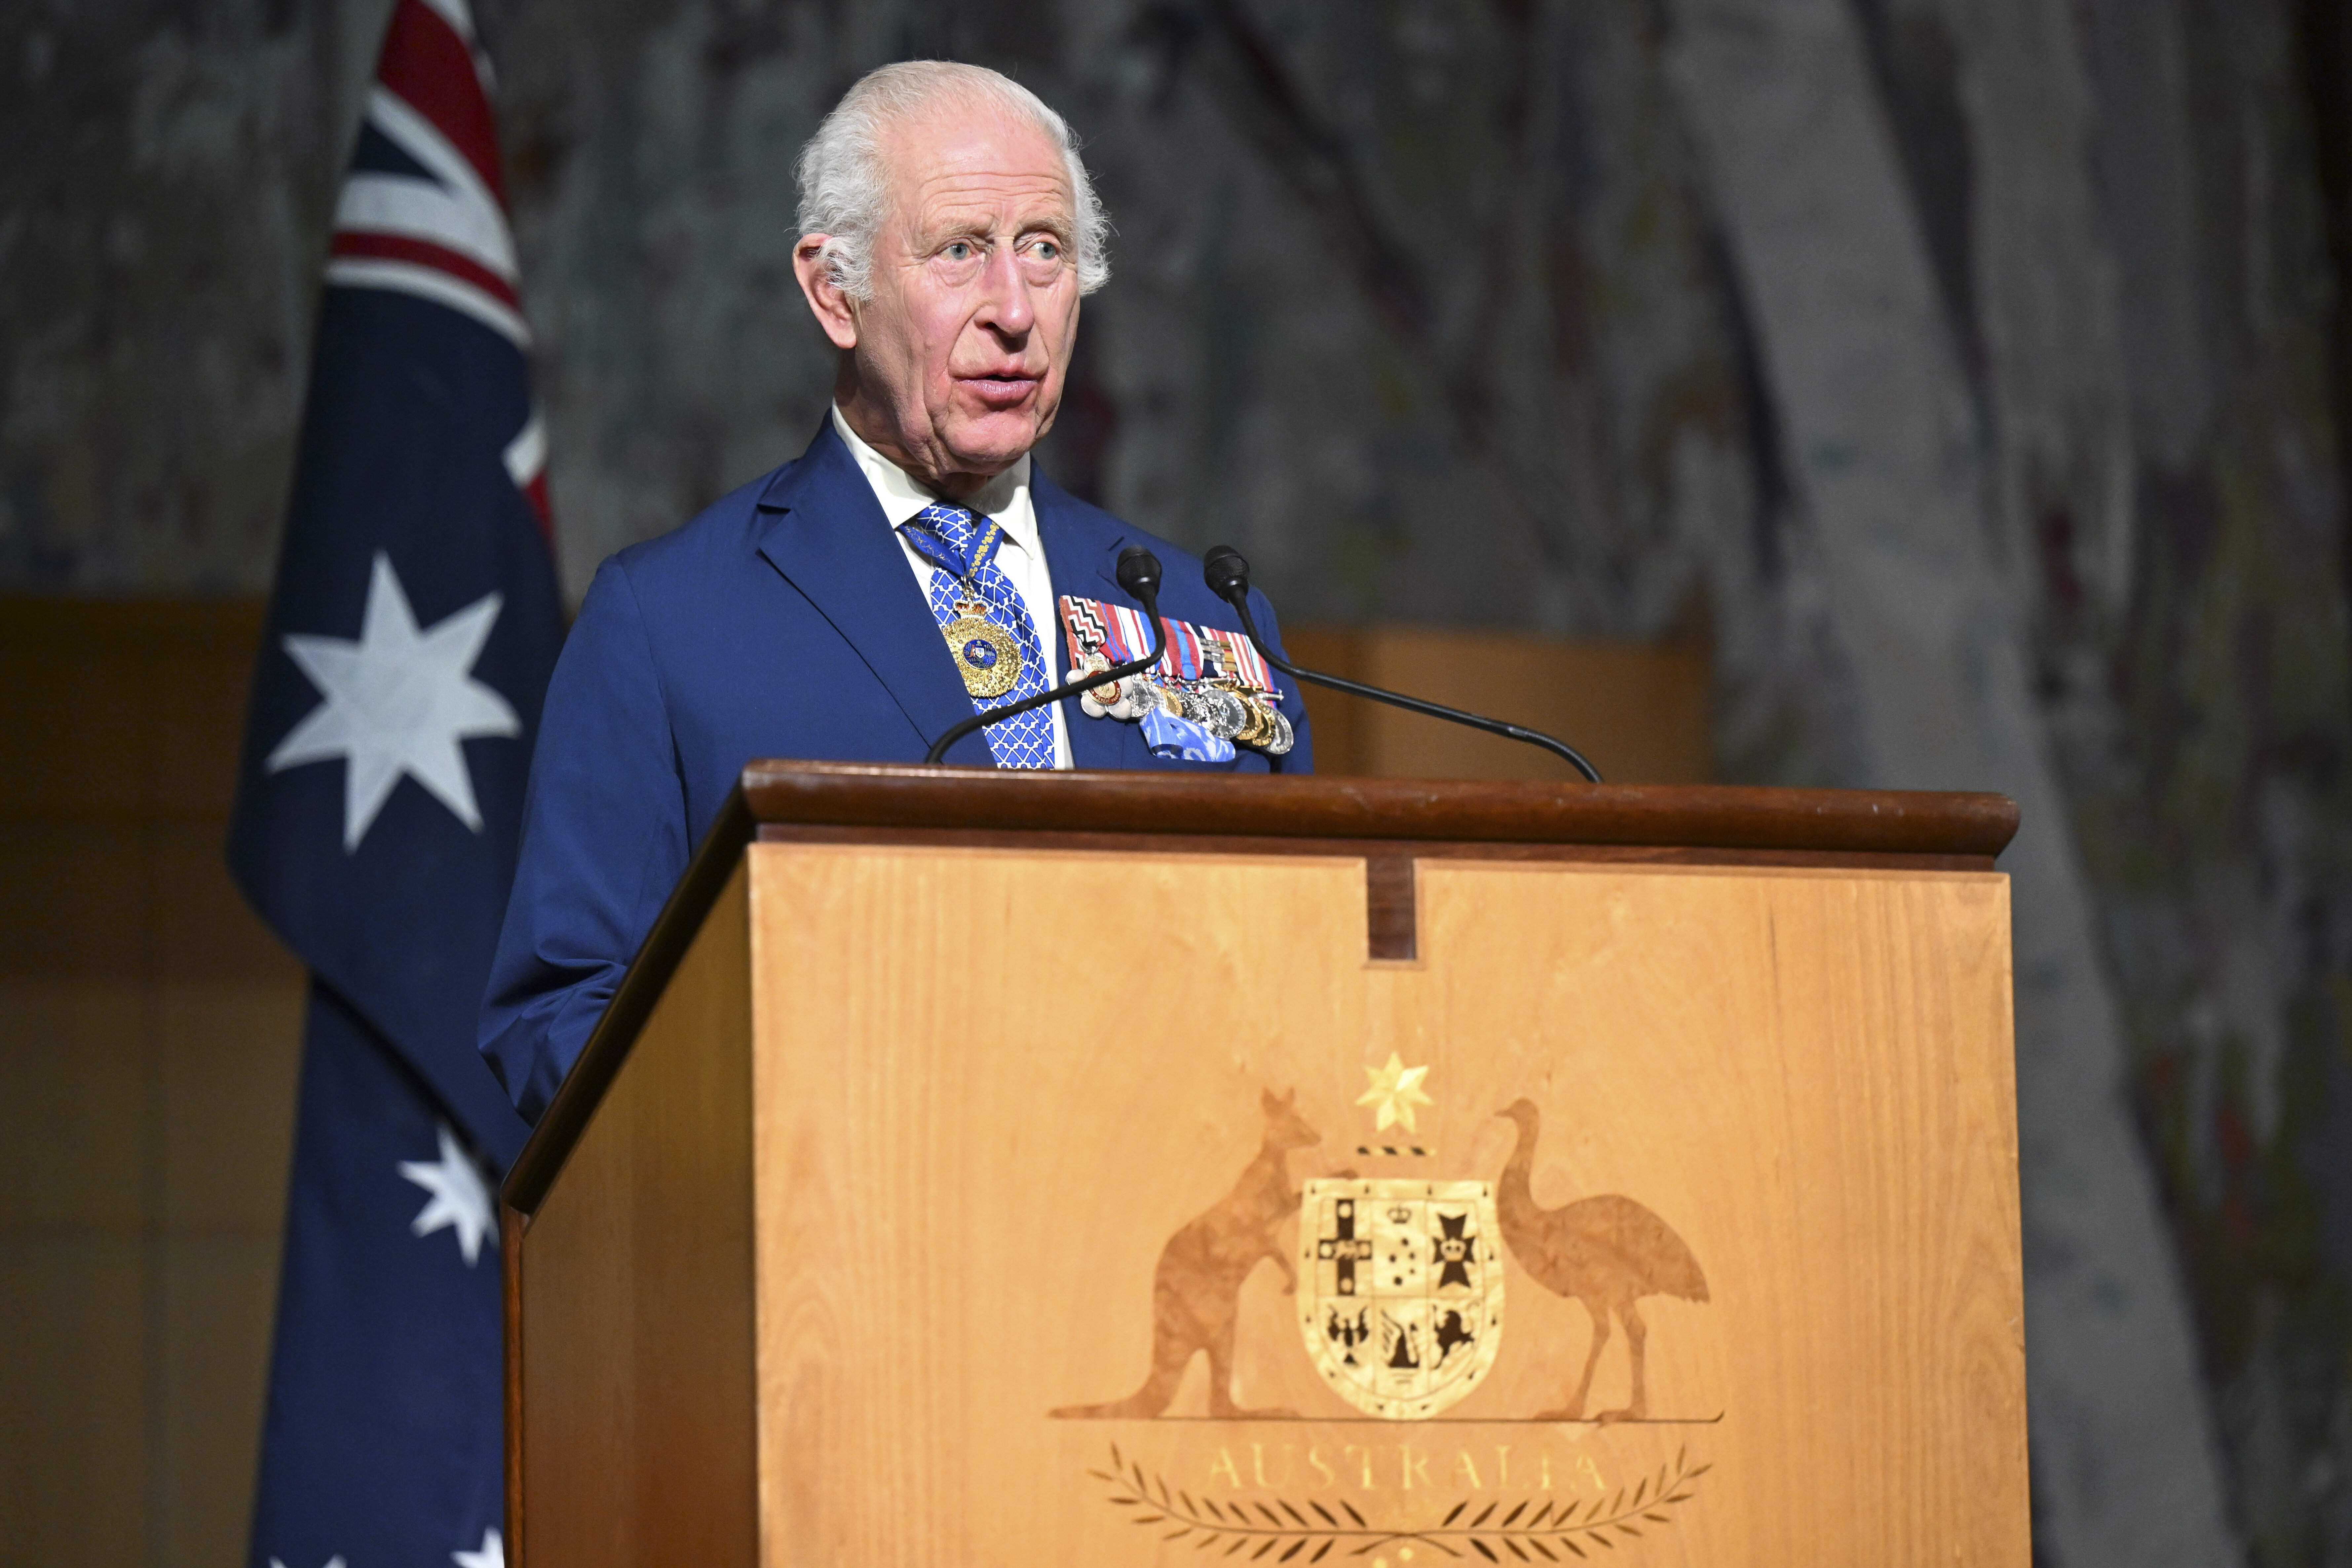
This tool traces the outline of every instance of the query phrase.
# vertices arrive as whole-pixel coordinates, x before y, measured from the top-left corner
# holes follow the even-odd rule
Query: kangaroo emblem
[[[1175,1232],[1162,1249],[1154,1273],[1151,1367],[1145,1382],[1132,1396],[1110,1403],[1055,1408],[1054,1418],[1155,1417],[1165,1412],[1194,1355],[1205,1351],[1210,1360],[1209,1413],[1216,1418],[1275,1418],[1293,1416],[1287,1409],[1247,1409],[1235,1405],[1232,1393],[1234,1346],[1242,1286],[1259,1262],[1271,1258],[1283,1270],[1286,1295],[1297,1291],[1296,1265],[1274,1235],[1280,1223],[1297,1213],[1301,1195],[1286,1170],[1288,1152],[1320,1143],[1320,1135],[1295,1112],[1296,1089],[1283,1096],[1261,1092],[1265,1124],[1261,1147],[1225,1197]]]

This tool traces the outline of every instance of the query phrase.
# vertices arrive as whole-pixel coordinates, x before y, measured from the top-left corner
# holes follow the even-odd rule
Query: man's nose
[[[982,280],[984,294],[982,308],[975,317],[978,323],[1008,337],[1024,337],[1034,324],[1035,313],[1027,281],[1022,275],[1013,246],[997,246],[991,251]]]

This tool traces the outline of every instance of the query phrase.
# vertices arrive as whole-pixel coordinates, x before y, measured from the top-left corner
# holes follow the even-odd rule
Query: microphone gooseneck
[[[1562,740],[1532,729],[1337,676],[1300,668],[1283,658],[1259,633],[1248,605],[1249,570],[1247,560],[1230,546],[1213,546],[1203,559],[1203,576],[1207,588],[1235,609],[1244,632],[1269,665],[1295,678],[1536,746],[1564,758],[1590,782],[1601,783],[1601,775],[1580,753]]]
[[[1009,704],[979,712],[948,728],[931,747],[925,758],[925,766],[937,766],[953,744],[982,727],[1066,698],[1090,688],[1145,672],[1159,663],[1166,648],[1166,630],[1157,608],[1157,592],[1163,577],[1160,562],[1149,549],[1139,545],[1128,547],[1119,556],[1114,571],[1120,587],[1142,604],[1154,639],[1149,652],[1139,659],[1069,680],[1063,685]]]

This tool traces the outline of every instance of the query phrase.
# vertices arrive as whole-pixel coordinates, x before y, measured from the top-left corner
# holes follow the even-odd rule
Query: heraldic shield
[[[1458,1402],[1476,1386],[1494,1364],[1503,1322],[1504,1278],[1493,1187],[1486,1182],[1325,1178],[1305,1183],[1300,1220],[1300,1323],[1309,1354],[1331,1388],[1365,1413],[1399,1421],[1427,1418]]]

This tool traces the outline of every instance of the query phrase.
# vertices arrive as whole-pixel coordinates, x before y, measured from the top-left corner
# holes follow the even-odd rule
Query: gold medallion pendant
[[[1018,684],[1023,666],[1022,653],[1012,634],[985,619],[985,606],[977,601],[962,600],[956,601],[957,617],[943,625],[942,632],[968,693],[974,698],[997,697],[1013,690]]]

